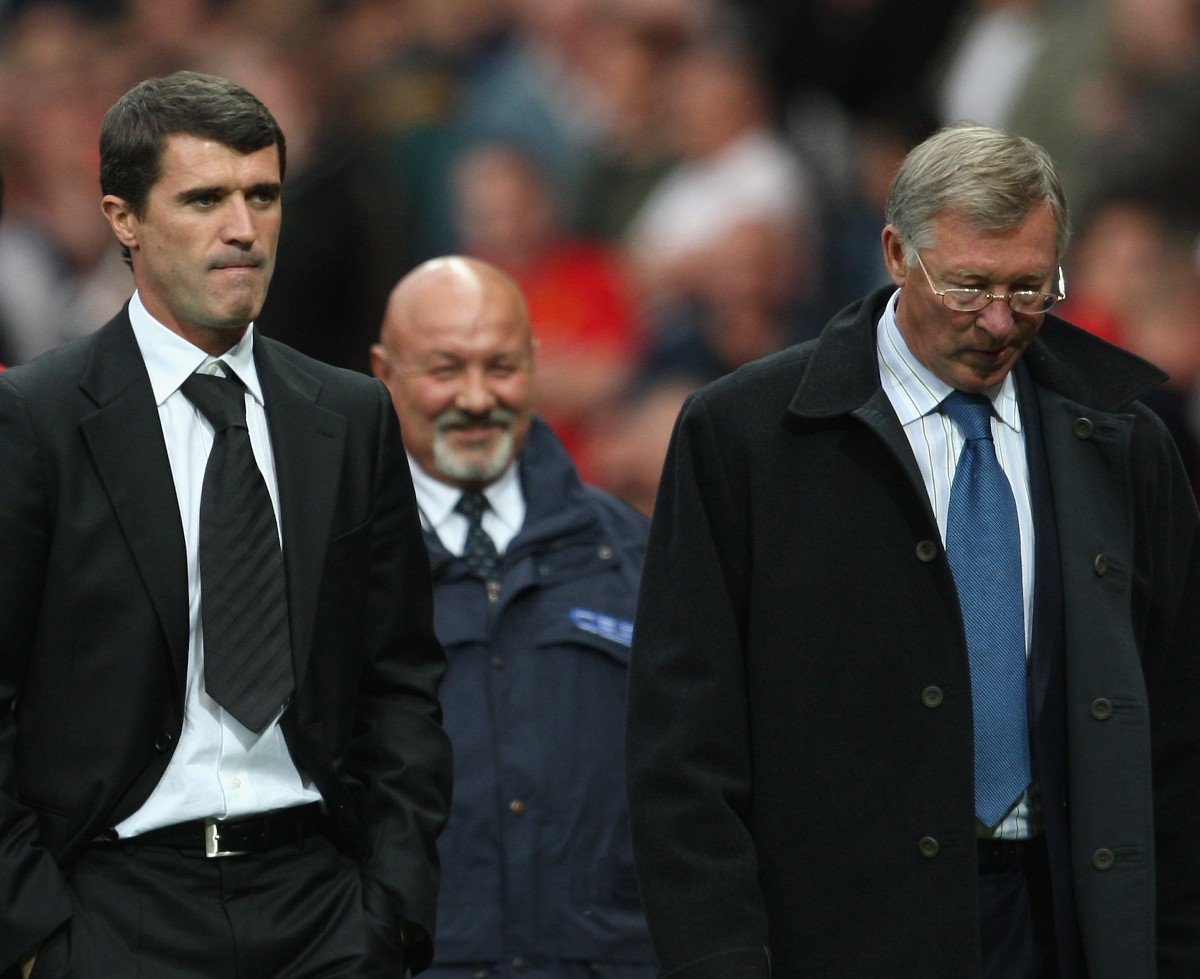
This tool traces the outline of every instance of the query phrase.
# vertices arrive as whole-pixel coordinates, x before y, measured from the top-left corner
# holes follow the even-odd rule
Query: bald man
[[[512,279],[493,266],[473,259],[450,257],[431,260],[402,279],[390,296],[379,343],[371,349],[372,372],[388,386],[400,421],[433,568],[436,628],[450,659],[441,694],[456,759],[454,805],[440,848],[443,870],[434,979],[585,979],[651,979],[656,971],[633,872],[623,777],[623,732],[626,676],[647,521],[629,506],[581,482],[565,449],[533,411],[535,343],[524,298]]]

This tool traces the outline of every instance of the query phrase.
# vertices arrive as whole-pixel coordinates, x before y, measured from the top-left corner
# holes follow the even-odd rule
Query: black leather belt
[[[99,838],[95,842],[101,845],[125,846],[140,845],[160,846],[201,853],[211,858],[263,853],[326,831],[328,827],[328,820],[319,803],[306,805],[233,820],[202,819],[170,825],[127,838]]]
[[[979,873],[999,873],[1022,870],[1033,857],[1040,856],[1044,849],[1044,837],[1040,836],[1027,840],[977,839]]]

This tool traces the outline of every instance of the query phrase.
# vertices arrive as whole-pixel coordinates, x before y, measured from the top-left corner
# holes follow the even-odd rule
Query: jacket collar
[[[1022,359],[1037,383],[1071,400],[1104,411],[1119,411],[1167,379],[1167,375],[1155,366],[1092,335],[1049,313],[1041,330]],[[848,413],[865,405],[880,390],[875,339],[876,325],[895,286],[885,286],[847,307],[829,322],[818,338],[806,344],[809,354],[805,369],[788,411],[804,418],[828,418]]]

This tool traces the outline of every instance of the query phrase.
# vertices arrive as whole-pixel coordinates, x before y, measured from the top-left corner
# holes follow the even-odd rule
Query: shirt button
[[[232,782],[233,789],[240,789],[242,786],[242,782],[240,778],[234,778]]]
[[[516,815],[523,815],[526,811],[527,807],[525,801],[518,799],[513,799],[509,804],[510,812]]]
[[[602,560],[608,560],[612,558],[613,554],[613,549],[609,546],[603,545],[598,548],[598,557]]]
[[[517,956],[511,961],[514,968],[520,971],[525,971],[528,967],[528,962],[521,956]]]
[[[498,655],[491,658],[491,666],[496,669],[502,669],[505,665],[505,659],[501,656]]]

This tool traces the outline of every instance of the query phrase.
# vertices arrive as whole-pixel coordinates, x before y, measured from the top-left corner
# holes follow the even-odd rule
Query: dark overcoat
[[[649,921],[664,974],[676,979],[756,977],[974,977],[980,972],[971,698],[966,646],[953,579],[910,446],[879,383],[874,329],[891,289],[884,289],[840,313],[816,341],[752,364],[694,395],[682,409],[666,464],[643,577],[633,655],[627,754],[635,854]],[[1200,521],[1176,451],[1160,422],[1135,399],[1161,372],[1049,315],[1025,357],[1027,389],[1040,418],[1055,532],[1061,573],[1062,753],[1066,771],[1060,817],[1082,951],[1091,979],[1200,975]]]

